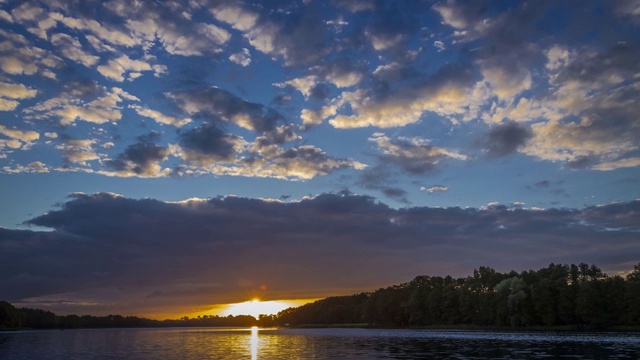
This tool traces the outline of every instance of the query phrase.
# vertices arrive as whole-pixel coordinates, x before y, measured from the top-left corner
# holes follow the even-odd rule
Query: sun
[[[226,309],[222,311],[222,315],[231,315],[235,316],[240,315],[251,315],[257,319],[261,314],[270,315],[274,315],[281,311],[290,307],[291,306],[288,302],[282,301],[261,301],[258,299],[254,299],[245,302],[229,304]]]

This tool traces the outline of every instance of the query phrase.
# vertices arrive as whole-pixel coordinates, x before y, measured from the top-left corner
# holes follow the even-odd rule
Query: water
[[[524,333],[504,332],[360,329],[304,329],[166,328],[162,329],[97,329],[0,332],[0,359],[7,360],[38,359],[64,360],[81,359],[253,359],[358,359],[640,359],[640,333],[581,333],[577,334],[557,333]]]

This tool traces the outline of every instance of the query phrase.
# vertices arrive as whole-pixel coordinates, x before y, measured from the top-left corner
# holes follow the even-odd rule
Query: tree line
[[[0,301],[0,330],[5,329],[66,329],[89,328],[134,328],[157,327],[245,327],[257,325],[257,320],[252,316],[248,315],[228,316],[224,317],[213,315],[207,315],[190,318],[186,316],[179,319],[156,320],[132,316],[111,315],[105,316],[79,315],[58,315],[46,310],[26,308],[17,308],[5,301]]]
[[[577,329],[606,329],[615,326],[640,326],[640,264],[636,265],[631,273],[624,278],[620,276],[608,276],[595,265],[581,264],[562,265],[553,263],[545,268],[520,272],[500,273],[489,267],[484,267],[474,270],[473,275],[462,278],[419,276],[407,283],[379,289],[374,292],[328,298],[296,308],[289,308],[279,313],[276,318],[278,325],[331,324],[364,323],[373,326],[436,326],[463,325],[522,328],[531,327],[567,327]]]
[[[276,315],[260,315],[258,319],[248,315],[222,317],[205,315],[194,318],[184,317],[173,320],[154,320],[130,316],[57,315],[41,309],[17,308],[5,301],[0,301],[0,329],[105,328],[205,326],[280,326],[362,324],[373,326],[437,326],[466,325],[515,328],[563,326],[578,329],[606,329],[615,326],[640,326],[640,262],[627,277],[606,275],[596,265],[583,264],[551,264],[545,268],[520,272],[500,273],[489,267],[480,267],[469,276],[460,278],[420,275],[409,282],[355,295],[329,297],[300,307],[283,310]]]

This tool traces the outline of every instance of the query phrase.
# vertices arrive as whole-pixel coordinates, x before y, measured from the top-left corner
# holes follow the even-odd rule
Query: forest
[[[371,326],[392,326],[396,327],[462,325],[521,328],[562,327],[573,329],[604,329],[627,326],[636,327],[640,325],[640,264],[634,266],[633,271],[625,277],[606,275],[596,265],[581,264],[562,265],[553,263],[545,268],[520,272],[500,273],[489,267],[481,267],[465,278],[419,276],[407,283],[379,289],[373,292],[347,296],[331,297],[295,308],[290,308],[278,313],[276,321],[279,325],[287,323],[291,325],[365,323]]]
[[[184,317],[174,320],[153,320],[131,316],[56,315],[49,311],[16,307],[5,301],[0,301],[0,329],[99,328],[112,327],[243,326],[305,326],[357,324],[368,326],[414,327],[427,326],[463,326],[527,328],[563,327],[570,329],[604,329],[640,326],[640,262],[626,277],[606,275],[596,266],[582,263],[578,265],[551,264],[545,268],[520,272],[500,273],[489,267],[480,267],[469,276],[460,278],[419,275],[409,282],[355,295],[329,297],[300,307],[287,309],[275,315],[262,315],[257,319],[248,315],[220,317],[215,315],[192,318]]]
[[[21,308],[16,308],[11,304],[5,301],[0,301],[0,330],[11,329],[64,329],[87,328],[138,328],[161,327],[245,327],[257,325],[256,319],[249,315],[229,316],[223,317],[212,315],[199,316],[195,318],[183,317],[179,319],[161,320],[155,320],[131,316],[111,315],[105,316],[79,315],[57,315],[52,312],[39,309]]]

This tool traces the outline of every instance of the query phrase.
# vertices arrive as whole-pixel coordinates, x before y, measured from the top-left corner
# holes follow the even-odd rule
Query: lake
[[[393,329],[289,329],[225,328],[162,328],[158,329],[95,329],[0,332],[0,359],[6,360],[39,359],[62,360],[83,359],[332,359],[336,358],[357,359],[640,359],[640,333],[569,333],[411,330]]]

